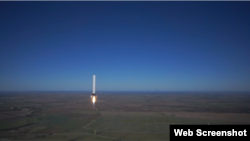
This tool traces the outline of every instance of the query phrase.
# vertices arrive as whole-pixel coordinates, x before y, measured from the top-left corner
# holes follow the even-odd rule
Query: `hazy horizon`
[[[250,91],[99,91],[95,93],[97,94],[114,93],[119,93],[117,94],[122,93],[150,93],[148,94],[154,93],[158,93],[173,94],[190,93],[192,94],[197,93],[209,93],[207,94],[212,93],[210,94],[217,93],[225,93],[223,94],[230,93],[249,93],[250,95]],[[57,90],[51,91],[53,90],[48,91],[48,90],[38,90],[34,91],[0,91],[0,95],[2,93],[79,93],[88,94],[92,94],[92,91],[69,91]]]

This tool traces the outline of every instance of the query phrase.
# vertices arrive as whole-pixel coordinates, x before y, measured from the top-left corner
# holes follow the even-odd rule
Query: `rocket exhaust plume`
[[[92,98],[93,108],[96,100],[96,97],[94,95]]]
[[[93,107],[94,109],[94,105],[96,101],[97,97],[97,95],[95,93],[95,75],[93,75],[93,90],[90,98],[92,99]]]

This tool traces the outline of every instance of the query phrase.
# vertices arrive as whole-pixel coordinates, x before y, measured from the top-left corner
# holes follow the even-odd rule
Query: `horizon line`
[[[243,93],[250,93],[250,91],[238,91],[240,90],[236,91],[222,90],[196,90],[190,91],[192,90],[188,90],[176,91],[178,90],[172,91],[174,90],[169,91],[163,90],[165,91],[155,90],[147,90],[149,91],[143,90],[101,90],[103,91],[99,91],[96,93],[109,92],[160,92],[160,93],[164,92],[169,93],[174,93],[172,92],[177,93],[177,92],[180,93],[184,93],[182,92],[186,93],[188,92],[197,93],[202,92],[211,93],[218,92],[223,93],[227,92],[232,93],[238,92]],[[5,91],[1,91],[0,89],[0,93],[5,92],[83,92],[90,93],[93,91],[89,90],[16,90],[8,91],[10,90]]]

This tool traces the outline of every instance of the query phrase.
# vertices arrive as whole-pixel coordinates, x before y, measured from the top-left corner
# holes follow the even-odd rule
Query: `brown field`
[[[169,124],[250,124],[250,94],[244,93],[160,93],[146,92],[142,93],[132,92],[127,93],[111,92],[101,92],[97,94],[98,98],[94,109],[90,99],[90,93],[82,92],[21,92],[3,93],[0,94],[0,139],[11,140],[58,140],[63,141],[98,140],[123,141],[127,140],[132,141],[143,140],[150,141],[152,140],[157,141],[169,140]]]

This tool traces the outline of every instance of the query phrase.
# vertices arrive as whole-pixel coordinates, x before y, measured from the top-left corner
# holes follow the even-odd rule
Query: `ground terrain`
[[[246,93],[183,93],[135,92],[101,92],[97,94],[97,102],[94,108],[90,100],[90,93],[82,92],[2,92],[0,95],[0,140],[27,140],[52,141],[56,140],[65,141],[97,140],[118,141],[164,141],[169,140],[169,124],[250,124],[250,94]]]

